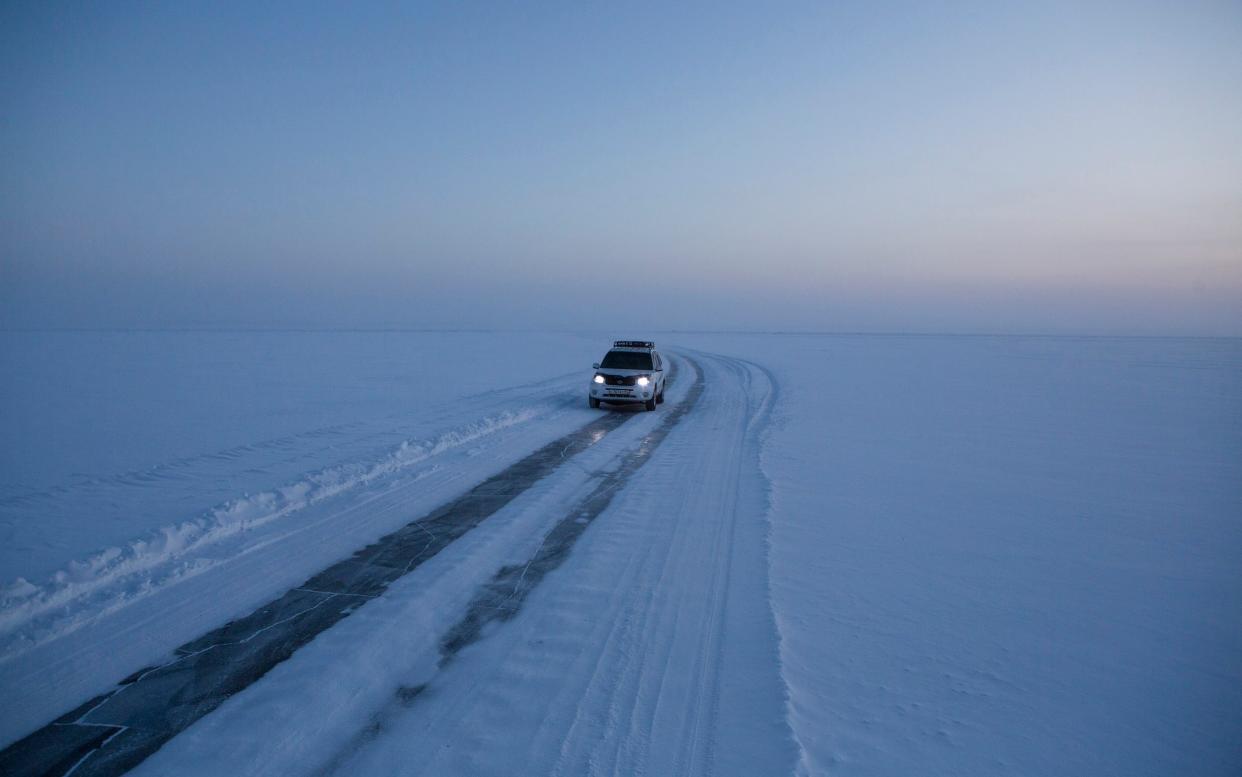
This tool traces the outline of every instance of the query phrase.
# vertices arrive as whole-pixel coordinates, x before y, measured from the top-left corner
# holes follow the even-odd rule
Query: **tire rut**
[[[574,545],[593,521],[605,511],[616,494],[623,489],[673,429],[695,406],[704,389],[703,370],[693,359],[683,357],[695,370],[695,378],[685,397],[665,415],[658,425],[643,437],[636,448],[622,454],[619,465],[613,470],[600,476],[600,481],[592,491],[565,514],[548,532],[532,557],[523,564],[504,566],[475,594],[462,617],[441,639],[439,665],[442,669],[463,649],[482,638],[490,625],[512,619],[520,610],[530,593],[568,557]],[[350,757],[385,730],[388,718],[413,705],[428,685],[399,687],[389,705],[375,715],[349,746],[335,756],[318,774],[325,775],[338,773]]]

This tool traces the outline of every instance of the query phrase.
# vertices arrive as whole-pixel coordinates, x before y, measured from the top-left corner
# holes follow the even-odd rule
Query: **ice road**
[[[229,442],[205,427],[194,452],[124,474],[58,481],[53,464],[22,474],[41,488],[0,490],[0,514],[8,539],[0,633],[2,774],[176,775],[843,774],[1234,774],[1242,764],[1242,622],[1242,521],[1242,346],[1231,340],[677,335],[667,402],[658,412],[589,410],[572,338],[523,336],[520,347],[566,369],[553,378],[516,383],[503,371],[402,414],[390,403],[342,417],[269,419],[270,442]],[[61,522],[91,506],[118,516],[60,545],[30,517],[41,511]],[[466,335],[468,345],[503,358],[496,335]],[[450,335],[414,334],[416,351]],[[200,516],[178,521],[178,505],[195,503]],[[254,485],[229,494],[231,477]]]

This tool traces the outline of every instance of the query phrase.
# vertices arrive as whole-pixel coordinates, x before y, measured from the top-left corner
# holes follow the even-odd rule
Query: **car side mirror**
[[[600,367],[600,363],[598,362],[594,362],[592,368],[595,369],[599,369]]]

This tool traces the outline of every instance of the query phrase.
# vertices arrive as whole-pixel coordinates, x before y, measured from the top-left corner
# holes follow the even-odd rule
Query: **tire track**
[[[474,596],[461,619],[445,634],[440,643],[439,668],[449,664],[461,650],[479,640],[489,625],[510,620],[518,613],[529,595],[546,577],[566,560],[574,545],[594,520],[599,517],[677,424],[695,407],[704,389],[703,371],[694,360],[683,356],[695,371],[695,379],[684,398],[661,419],[660,423],[643,437],[636,448],[623,454],[617,468],[603,475],[594,489],[563,516],[544,537],[534,554],[524,564],[503,566]],[[399,688],[388,706],[379,712],[342,752],[338,753],[319,773],[324,776],[339,773],[350,757],[385,730],[388,719],[414,704],[428,685]]]

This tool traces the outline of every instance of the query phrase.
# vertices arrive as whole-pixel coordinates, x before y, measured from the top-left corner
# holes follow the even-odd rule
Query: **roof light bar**
[[[614,342],[614,348],[640,348],[653,349],[655,345],[653,341],[642,341],[618,340]]]

